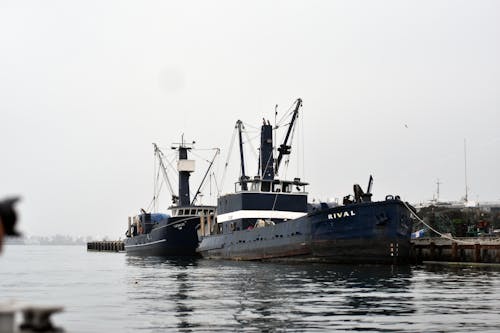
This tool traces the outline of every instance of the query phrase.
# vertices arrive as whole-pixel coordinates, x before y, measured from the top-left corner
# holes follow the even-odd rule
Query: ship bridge
[[[258,175],[253,178],[247,177],[235,183],[235,193],[244,192],[281,193],[290,193],[307,194],[306,191],[305,186],[310,184],[300,181],[300,178],[296,178],[292,181],[286,180],[277,180],[279,179],[269,180],[261,179]]]

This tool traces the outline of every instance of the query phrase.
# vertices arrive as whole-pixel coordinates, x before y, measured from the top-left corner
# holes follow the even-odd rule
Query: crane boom
[[[278,173],[281,162],[284,155],[289,155],[291,147],[292,146],[288,145],[288,140],[292,131],[295,121],[298,116],[298,111],[302,104],[302,101],[299,97],[296,101],[296,105],[292,115],[292,118],[289,125],[283,144],[282,143],[278,149],[279,153],[276,163],[275,169],[275,173]]]

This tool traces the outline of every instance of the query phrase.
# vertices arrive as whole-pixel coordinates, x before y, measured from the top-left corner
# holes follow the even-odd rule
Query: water
[[[65,305],[65,312],[54,316],[54,322],[69,332],[107,332],[222,331],[302,331],[419,332],[497,332],[500,327],[500,271],[490,269],[417,266],[394,267],[388,266],[357,266],[316,264],[298,265],[266,263],[128,257],[122,253],[107,253],[87,252],[82,246],[12,246],[5,247],[0,260],[0,303],[10,299],[38,304]]]

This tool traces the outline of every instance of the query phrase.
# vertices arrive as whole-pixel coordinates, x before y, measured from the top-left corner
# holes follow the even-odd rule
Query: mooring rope
[[[413,216],[417,218],[417,220],[423,224],[428,228],[434,232],[439,235],[443,238],[445,238],[455,242],[470,245],[474,245],[474,243],[460,240],[450,237],[439,232],[433,228],[417,215],[408,205],[405,201],[402,201],[405,206],[410,212]]]

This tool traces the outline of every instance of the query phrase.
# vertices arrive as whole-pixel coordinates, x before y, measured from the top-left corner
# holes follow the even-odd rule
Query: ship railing
[[[289,180],[264,180],[259,177],[255,177],[251,179],[247,177],[235,183],[235,192],[251,192],[274,193],[288,193],[292,194],[296,193],[303,194],[307,193],[306,188],[307,183],[301,181],[300,178],[295,178],[293,181]]]

